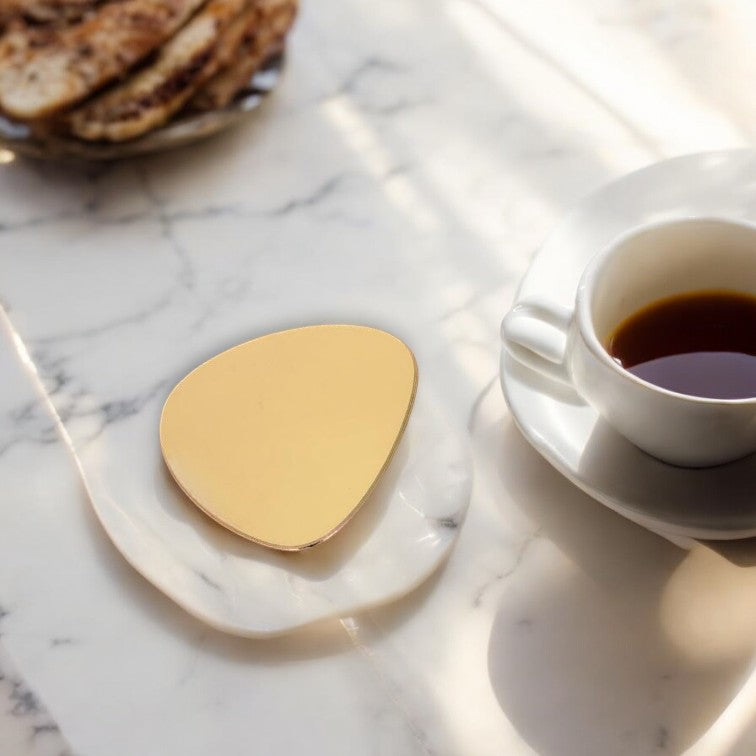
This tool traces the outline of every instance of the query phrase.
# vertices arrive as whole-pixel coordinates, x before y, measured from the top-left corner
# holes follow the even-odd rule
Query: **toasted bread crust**
[[[198,111],[225,107],[247,85],[255,71],[273,54],[283,48],[285,36],[294,21],[299,0],[0,0],[0,115],[28,123],[36,135],[66,134],[87,141],[122,141],[135,138],[165,123],[180,110]]]
[[[52,32],[40,40],[33,29],[13,32],[14,41],[0,44],[0,109],[20,120],[41,119],[81,100],[109,81],[121,75],[174,34],[204,0],[122,0],[103,5],[84,21]]]
[[[155,62],[140,71],[128,80],[101,95],[73,112],[68,119],[71,132],[80,138],[87,140],[121,141],[135,137],[164,123],[228,60],[244,28],[241,20],[247,6],[247,0],[212,0],[182,29],[162,47]]]
[[[88,12],[92,10],[102,0],[0,0],[0,28],[4,28],[13,22],[58,23],[70,22],[80,19]]]
[[[253,7],[253,14],[228,64],[213,76],[191,101],[190,107],[196,110],[209,110],[224,107],[230,103],[238,92],[246,87],[251,77],[264,61],[282,49],[285,36],[293,23],[298,9],[297,0],[258,0]]]

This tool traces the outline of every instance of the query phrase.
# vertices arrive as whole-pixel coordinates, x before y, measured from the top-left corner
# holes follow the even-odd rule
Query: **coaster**
[[[202,511],[230,530],[263,546],[286,551],[297,551],[329,539],[354,515],[373,489],[391,459],[406,426],[417,388],[417,365],[410,349],[396,337],[378,329],[349,325],[328,325],[299,328],[263,336],[228,350],[197,367],[172,390],[164,406],[160,423],[160,442],[164,459],[177,484]]]

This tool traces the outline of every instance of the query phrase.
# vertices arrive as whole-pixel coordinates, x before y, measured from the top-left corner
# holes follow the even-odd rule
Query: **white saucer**
[[[671,467],[645,454],[606,425],[592,408],[584,404],[575,394],[515,362],[505,351],[501,359],[501,379],[503,391],[516,422],[526,439],[554,466],[580,488],[621,515],[682,545],[690,545],[690,539],[735,539],[756,536],[756,454],[725,466],[696,470]],[[572,306],[580,276],[589,259],[614,238],[635,225],[664,219],[703,215],[756,220],[756,151],[740,150],[686,156],[659,163],[614,181],[584,201],[558,226],[536,256],[520,286],[515,301],[537,294],[567,306]]]
[[[226,530],[197,509],[178,488],[161,460],[157,430],[162,402],[155,402],[127,422],[117,424],[89,443],[74,444],[94,510],[113,543],[134,568],[192,615],[225,632],[252,637],[274,636],[327,618],[342,617],[405,595],[429,576],[446,557],[464,520],[471,492],[471,462],[463,436],[451,429],[421,381],[414,408],[397,451],[372,494],[348,524],[330,540],[298,553],[277,552],[246,540]]]

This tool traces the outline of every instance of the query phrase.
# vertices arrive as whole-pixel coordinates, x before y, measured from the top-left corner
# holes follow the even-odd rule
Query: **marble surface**
[[[281,88],[247,124],[189,150],[108,166],[58,166],[28,162],[0,152],[0,300],[4,309],[0,397],[0,678],[0,753],[108,755],[314,754],[751,754],[756,747],[756,601],[756,548],[753,543],[701,544],[688,553],[624,520],[576,490],[534,452],[515,430],[497,384],[500,321],[536,247],[577,199],[629,170],[684,152],[748,146],[754,136],[752,33],[756,11],[746,0],[393,0],[377,5],[355,0],[304,3]],[[168,351],[215,353],[251,332],[337,319],[379,324],[411,342],[454,423],[468,426],[476,474],[470,511],[446,565],[409,596],[385,607],[322,623],[278,639],[245,639],[223,634],[189,616],[131,568],[104,534],[86,494],[71,440],[96,448],[99,437],[126,428],[160,394]],[[217,323],[233,321],[238,318],[219,345]],[[72,430],[61,435],[55,413]]]

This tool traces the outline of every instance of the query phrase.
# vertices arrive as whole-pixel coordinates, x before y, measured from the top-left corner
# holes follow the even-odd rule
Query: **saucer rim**
[[[715,540],[719,541],[738,540],[756,537],[756,515],[753,527],[747,528],[722,530],[693,525],[684,525],[659,518],[654,518],[636,510],[618,498],[607,495],[599,488],[592,486],[575,474],[556,451],[543,442],[539,435],[530,432],[527,428],[528,424],[512,405],[504,383],[507,377],[507,372],[502,365],[500,383],[505,400],[512,419],[519,432],[535,451],[574,486],[593,499],[637,525],[669,539]],[[503,354],[502,362],[506,359]]]
[[[507,361],[512,358],[502,344],[499,363],[499,383],[511,417],[518,431],[534,450],[574,486],[595,500],[628,520],[684,547],[690,546],[692,542],[703,540],[727,541],[756,537],[756,503],[754,509],[753,525],[726,528],[676,522],[635,509],[628,502],[609,495],[601,488],[593,485],[574,470],[555,446],[549,444],[547,438],[536,432],[519,407],[512,400],[507,382],[517,380],[507,368]],[[607,182],[578,202],[554,227],[537,250],[517,286],[509,310],[527,297],[522,291],[533,281],[534,268],[543,258],[554,256],[552,249],[571,224],[611,191],[624,183],[630,183],[639,175],[657,170],[662,166],[671,171],[678,165],[707,159],[734,160],[739,156],[756,159],[756,150],[749,148],[739,148],[697,152],[652,162]],[[675,220],[710,218],[715,217],[720,220],[754,224],[754,219],[723,214],[716,216],[710,212],[703,213],[687,212],[676,216]],[[640,222],[614,235],[612,243],[634,230],[651,224],[647,222]],[[582,273],[593,258],[586,259]],[[598,417],[598,413],[592,408],[587,408]],[[532,391],[542,394],[537,388]]]

